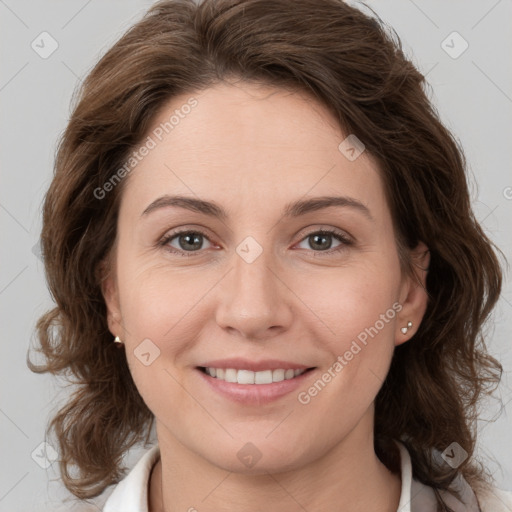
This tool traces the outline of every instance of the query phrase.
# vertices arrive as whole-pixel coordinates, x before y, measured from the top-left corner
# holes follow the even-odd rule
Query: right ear
[[[116,277],[115,270],[107,258],[100,263],[99,270],[102,294],[104,298],[107,310],[107,321],[109,329],[113,336],[123,337],[121,322],[121,313],[119,300],[119,296]]]

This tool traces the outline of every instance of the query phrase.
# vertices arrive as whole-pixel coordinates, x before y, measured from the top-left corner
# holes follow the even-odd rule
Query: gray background
[[[79,510],[69,502],[62,507],[62,499],[71,497],[58,482],[57,462],[45,469],[41,449],[47,417],[66,396],[68,389],[60,390],[53,377],[32,374],[26,367],[25,358],[38,316],[51,306],[37,247],[41,223],[40,210],[42,198],[50,182],[56,141],[66,126],[72,93],[81,79],[110,45],[153,3],[148,0],[74,0],[56,1],[0,0],[1,67],[0,82],[1,119],[0,124],[1,155],[0,220],[2,243],[0,248],[1,364],[0,426],[1,443],[0,511],[22,511]],[[398,32],[409,55],[431,84],[432,100],[439,110],[443,121],[461,141],[468,159],[474,209],[488,234],[510,259],[512,251],[512,151],[512,97],[511,34],[512,4],[511,0],[454,1],[398,0],[372,1],[368,4]],[[502,489],[512,490],[512,420],[511,351],[512,317],[512,292],[507,271],[503,295],[495,311],[489,334],[489,351],[503,363],[506,372],[495,399],[489,403],[479,423],[479,451]],[[43,59],[31,46],[34,39],[42,48],[40,33],[47,31],[58,44],[57,51]],[[470,46],[459,56],[463,41],[449,34],[457,31]],[[139,447],[130,453],[127,460],[131,464],[143,453]],[[103,495],[90,510],[98,510],[105,499]],[[46,38],[43,51],[51,50],[51,40]],[[499,398],[505,405],[501,416]]]

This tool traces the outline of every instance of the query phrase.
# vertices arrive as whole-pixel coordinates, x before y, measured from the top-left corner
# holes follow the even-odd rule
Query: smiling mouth
[[[257,371],[243,370],[239,370],[231,368],[226,369],[222,368],[201,367],[197,367],[199,370],[213,378],[231,383],[259,385],[264,384],[270,384],[287,380],[291,380],[315,369],[315,367],[304,369],[280,369]]]

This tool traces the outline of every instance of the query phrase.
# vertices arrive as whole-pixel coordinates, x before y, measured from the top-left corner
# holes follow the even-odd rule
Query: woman
[[[500,379],[502,366],[487,353],[481,330],[500,294],[502,275],[495,249],[471,214],[463,151],[440,121],[423,90],[424,78],[402,54],[400,41],[385,30],[381,22],[338,0],[206,0],[198,5],[187,0],[161,1],[111,48],[87,77],[59,148],[54,179],[45,199],[42,240],[47,277],[57,307],[39,319],[38,332],[46,364],[32,370],[72,375],[78,389],[49,425],[60,447],[62,479],[69,490],[81,499],[95,497],[117,483],[103,510],[152,512],[240,510],[493,511],[510,510],[511,496],[494,487],[489,472],[475,459],[477,404]],[[123,481],[122,457],[138,442],[148,443],[154,426],[157,440]]]

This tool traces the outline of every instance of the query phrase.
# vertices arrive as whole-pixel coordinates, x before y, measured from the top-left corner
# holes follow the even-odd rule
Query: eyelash
[[[336,230],[320,229],[311,232],[303,237],[299,242],[301,242],[309,237],[313,235],[331,235],[342,243],[337,247],[323,251],[316,251],[312,250],[315,254],[324,255],[331,255],[345,250],[348,246],[352,246],[354,242],[345,235]],[[188,257],[195,256],[202,251],[181,251],[167,247],[167,244],[176,237],[183,234],[198,234],[210,241],[206,233],[198,229],[190,230],[191,229],[186,229],[167,234],[158,242],[158,246],[165,247],[168,252],[179,256]]]

